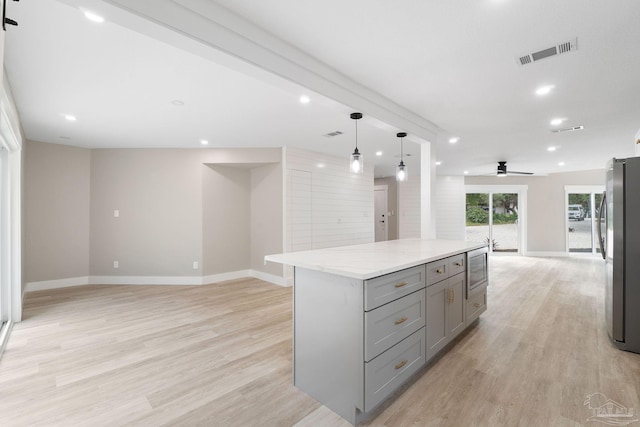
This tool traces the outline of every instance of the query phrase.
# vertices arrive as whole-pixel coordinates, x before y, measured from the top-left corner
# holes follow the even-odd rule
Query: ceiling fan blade
[[[532,175],[535,173],[530,172],[526,172],[512,171],[510,170],[509,169],[508,174],[513,174],[528,175]]]

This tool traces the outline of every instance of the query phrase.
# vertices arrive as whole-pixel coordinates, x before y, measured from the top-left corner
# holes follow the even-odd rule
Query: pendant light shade
[[[408,179],[408,170],[407,166],[403,163],[403,138],[407,136],[407,133],[403,132],[399,132],[396,136],[400,138],[401,146],[401,160],[399,164],[396,168],[396,179],[398,182],[407,181]]]
[[[361,119],[364,116],[360,113],[351,113],[350,118],[355,121],[355,144],[356,144],[354,152],[350,155],[350,169],[352,173],[360,174],[364,174],[364,169],[363,156],[359,151],[357,145],[357,120]]]

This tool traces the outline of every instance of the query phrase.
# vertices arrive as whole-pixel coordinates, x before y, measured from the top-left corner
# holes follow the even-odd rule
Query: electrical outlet
[[[121,215],[120,214],[119,210],[114,210],[113,213],[114,217],[117,218]]]
[[[113,263],[113,267],[114,269],[118,269],[119,267],[119,261],[114,261]]]
[[[199,268],[199,264],[198,261],[194,261],[193,264],[193,269],[196,270]]]

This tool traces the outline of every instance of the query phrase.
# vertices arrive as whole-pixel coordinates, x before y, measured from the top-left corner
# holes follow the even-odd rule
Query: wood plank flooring
[[[292,291],[251,278],[203,286],[87,286],[29,293],[25,300],[24,322],[16,325],[0,363],[0,424],[5,426],[348,426],[346,422],[291,385]],[[478,324],[433,363],[397,397],[378,410],[377,417],[364,424],[372,426],[591,426],[603,424],[587,420],[593,413],[584,403],[588,394],[599,392],[640,413],[640,355],[619,351],[609,344],[604,323],[604,269],[602,260],[591,258],[552,258],[492,257],[488,307]]]

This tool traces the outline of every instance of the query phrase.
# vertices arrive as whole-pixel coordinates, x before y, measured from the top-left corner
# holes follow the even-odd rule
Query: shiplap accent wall
[[[311,172],[302,170],[290,169],[287,172],[288,194],[287,239],[287,251],[300,251],[312,249],[312,176]]]
[[[438,176],[436,182],[436,192],[435,199],[436,207],[437,239],[448,239],[465,240],[465,199],[464,176]]]
[[[287,147],[286,154],[287,183],[285,187],[287,192],[286,252],[374,242],[374,183],[372,167],[367,167],[362,175],[351,174],[348,169],[348,158],[337,158],[314,152]]]
[[[398,183],[398,236],[400,239],[407,238],[421,238],[421,216],[420,183],[420,176],[413,175],[408,181]]]

